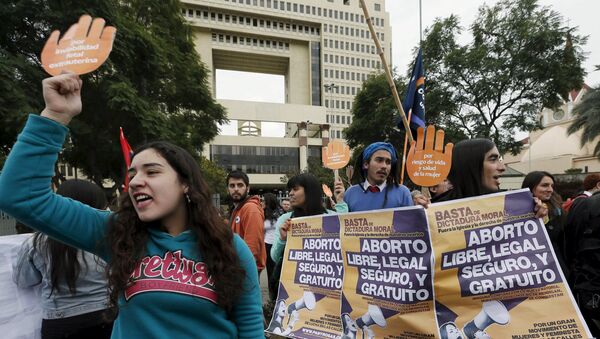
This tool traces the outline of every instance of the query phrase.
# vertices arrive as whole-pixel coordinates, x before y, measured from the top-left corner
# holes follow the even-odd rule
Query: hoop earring
[[[191,200],[188,194],[189,193],[184,193],[186,199],[189,205],[191,202]]]

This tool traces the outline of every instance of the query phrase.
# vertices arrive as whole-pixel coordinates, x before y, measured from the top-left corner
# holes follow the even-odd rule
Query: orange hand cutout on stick
[[[80,75],[94,71],[105,62],[111,52],[116,32],[116,28],[109,26],[105,27],[105,20],[101,18],[92,19],[90,15],[84,15],[80,17],[79,22],[71,26],[59,41],[60,31],[57,30],[52,32],[42,51],[41,56],[42,65],[45,71],[51,75],[55,76],[60,74],[64,71],[69,71]]]
[[[322,157],[323,165],[327,168],[335,170],[342,168],[347,165],[350,159],[350,150],[348,146],[343,142],[336,139],[330,142],[328,146],[322,149]]]
[[[322,160],[324,167],[334,170],[334,180],[337,181],[339,176],[338,169],[342,168],[347,165],[350,159],[350,150],[348,146],[343,142],[338,140],[334,140],[329,142],[328,146],[322,149]]]
[[[412,142],[407,157],[407,172],[412,181],[418,185],[427,187],[436,185],[446,179],[451,167],[453,144],[447,143],[444,152],[444,131],[440,129],[436,133],[434,125],[429,125],[425,134],[423,128],[419,127],[417,131],[417,140]],[[434,137],[435,139],[435,148],[434,145]]]

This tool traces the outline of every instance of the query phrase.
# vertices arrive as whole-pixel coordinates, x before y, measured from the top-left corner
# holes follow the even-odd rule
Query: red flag
[[[133,155],[133,151],[129,144],[124,135],[123,129],[120,126],[120,143],[125,163],[126,167],[126,171],[130,167],[132,155]],[[129,180],[129,178],[127,174],[125,175],[124,184],[124,190],[122,191],[126,192],[128,188]]]

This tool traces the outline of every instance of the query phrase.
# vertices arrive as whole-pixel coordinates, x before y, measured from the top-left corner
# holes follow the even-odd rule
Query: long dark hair
[[[522,183],[522,188],[527,188],[533,193],[535,188],[538,186],[544,177],[550,177],[553,183],[556,182],[554,177],[549,173],[545,171],[532,171],[526,175]],[[549,217],[552,218],[560,214],[561,214],[561,210],[562,200],[560,196],[554,191],[551,196],[550,200],[544,202],[551,205],[549,209]]]
[[[326,213],[326,211],[322,204],[322,199],[323,195],[322,186],[319,181],[314,175],[307,173],[303,173],[290,178],[287,184],[287,188],[290,190],[295,187],[299,186],[304,188],[305,201],[303,206],[294,208],[293,213],[294,217],[317,215]]]
[[[211,191],[202,176],[199,165],[191,155],[184,149],[168,142],[159,141],[149,143],[138,148],[132,158],[143,151],[152,149],[162,156],[177,173],[181,182],[188,186],[187,194],[190,201],[187,205],[189,229],[196,234],[198,241],[198,249],[213,281],[219,305],[230,315],[235,302],[244,289],[243,282],[246,274],[241,264],[233,243],[233,232],[222,220],[216,207],[212,205]],[[140,220],[135,210],[128,194],[123,194],[120,199],[120,206],[108,229],[108,242],[110,246],[111,260],[109,264],[108,278],[111,304],[116,307],[119,296],[128,286],[130,276],[139,260],[146,254],[149,227],[158,226],[159,220],[147,223]]]
[[[48,263],[52,290],[51,295],[55,290],[60,293],[59,282],[66,282],[70,293],[76,295],[76,282],[82,270],[78,257],[82,251],[53,239],[46,236],[39,232],[35,232],[33,239],[33,246],[38,251],[45,254]],[[56,193],[63,196],[76,200],[97,209],[102,209],[106,208],[107,204],[106,196],[100,187],[93,183],[88,181],[74,179],[63,182],[58,188]],[[84,256],[83,261],[88,270],[87,263]]]
[[[265,203],[264,214],[265,220],[276,221],[279,216],[278,202],[276,196],[272,193],[264,193],[266,194],[263,194],[264,205]]]
[[[477,138],[460,141],[453,148],[451,169],[448,175],[448,180],[452,183],[453,188],[448,194],[447,200],[472,197],[494,192],[482,186],[482,177],[483,165],[486,153],[495,147],[495,143],[488,139]]]

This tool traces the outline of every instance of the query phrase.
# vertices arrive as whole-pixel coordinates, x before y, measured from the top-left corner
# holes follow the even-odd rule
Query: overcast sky
[[[549,6],[563,16],[570,26],[577,26],[580,34],[589,36],[588,41],[583,50],[588,53],[584,66],[588,74],[584,81],[591,86],[600,85],[600,71],[592,72],[595,65],[600,65],[600,26],[598,22],[600,10],[600,1],[568,0],[538,0],[538,5]],[[419,0],[385,0],[386,10],[390,15],[393,43],[392,47],[393,63],[401,73],[405,73],[413,61],[412,48],[418,44],[419,38]],[[482,4],[492,5],[498,2],[497,0],[456,0],[452,1],[444,0],[422,0],[422,23],[423,29],[430,26],[436,17],[444,18],[454,14],[458,16],[463,27],[467,29],[477,16],[478,9]],[[463,42],[468,41],[469,32],[465,32],[467,36],[463,37]]]
[[[600,86],[600,71],[593,72],[595,65],[600,65],[600,27],[598,15],[600,11],[600,1],[568,0],[538,0],[539,5],[550,6],[567,20],[570,26],[577,26],[580,34],[589,36],[587,44],[583,48],[587,55],[584,67],[588,74],[585,79],[586,83],[591,86]],[[284,80],[282,76],[217,70],[216,75],[217,84],[216,93],[218,99],[230,99],[284,103]],[[402,73],[406,73],[413,61],[412,49],[419,43],[419,0],[385,0],[386,9],[390,16],[393,40],[393,57],[392,64]],[[473,22],[481,5],[485,3],[489,5],[495,4],[498,0],[422,0],[422,23],[423,29],[430,26],[436,17],[447,17],[452,14],[459,16],[462,26],[466,28]],[[279,124],[268,124],[263,124],[263,136],[283,136],[283,127]],[[236,127],[233,123],[228,127],[223,125],[222,134],[236,134]],[[470,36],[469,32],[465,32],[461,40],[464,44],[468,41]]]

